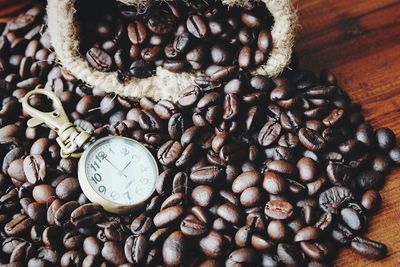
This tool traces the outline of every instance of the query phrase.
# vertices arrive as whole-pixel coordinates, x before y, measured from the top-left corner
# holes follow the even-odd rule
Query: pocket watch
[[[73,157],[79,158],[78,169],[78,177],[80,186],[83,192],[91,202],[100,204],[106,211],[119,214],[127,213],[145,204],[155,191],[155,184],[159,173],[157,162],[151,153],[145,146],[133,139],[119,136],[110,136],[96,139],[88,132],[71,124],[64,110],[61,102],[54,93],[43,89],[36,89],[26,94],[22,102],[23,110],[32,117],[27,123],[29,127],[35,127],[44,124],[57,132],[58,136],[56,140],[61,148],[60,153],[63,158]],[[34,95],[45,95],[53,102],[53,112],[43,112],[30,105],[29,100]]]

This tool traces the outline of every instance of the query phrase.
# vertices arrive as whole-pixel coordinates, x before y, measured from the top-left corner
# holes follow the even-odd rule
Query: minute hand
[[[117,170],[118,174],[122,174],[126,177],[127,177],[120,169],[119,171],[119,167],[118,169],[111,161],[110,162],[106,156],[105,159],[113,168]]]

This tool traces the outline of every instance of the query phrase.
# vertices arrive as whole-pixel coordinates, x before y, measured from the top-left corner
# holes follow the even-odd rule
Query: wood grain
[[[295,49],[300,56],[301,66],[307,69],[314,70],[317,74],[321,68],[328,68],[335,74],[341,87],[347,91],[353,100],[362,104],[366,119],[376,127],[389,127],[394,130],[400,143],[400,0],[300,0],[295,3],[297,7],[302,27],[298,35]],[[386,266],[400,266],[400,171],[398,167],[387,177],[387,181],[381,193],[383,200],[382,206],[379,212],[373,216],[366,234],[367,237],[383,242],[388,246],[389,254],[385,259],[378,261],[365,259],[348,249],[343,249],[335,262],[335,266]]]

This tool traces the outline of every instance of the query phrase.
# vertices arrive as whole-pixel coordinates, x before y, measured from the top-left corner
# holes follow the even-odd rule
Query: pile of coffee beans
[[[38,5],[7,25],[0,39],[0,245],[0,265],[14,266],[196,266],[331,266],[339,247],[345,246],[370,259],[380,259],[388,253],[385,245],[362,236],[367,228],[369,219],[380,206],[381,198],[379,192],[392,166],[400,164],[400,148],[392,131],[386,128],[374,129],[364,119],[360,105],[352,102],[331,73],[324,71],[318,77],[309,72],[298,70],[294,65],[277,79],[269,79],[263,76],[251,76],[247,70],[233,71],[226,67],[209,75],[197,77],[194,85],[187,88],[176,102],[165,100],[155,102],[148,98],[132,99],[107,95],[96,88],[88,88],[55,63],[55,59],[44,23],[47,19]],[[28,128],[26,124],[29,116],[22,111],[20,99],[36,86],[42,86],[58,95],[72,121],[95,136],[120,135],[136,139],[146,145],[158,160],[162,172],[158,177],[155,193],[145,206],[130,214],[119,216],[107,213],[98,205],[90,202],[81,191],[77,177],[77,158],[61,159],[55,132],[44,127]],[[40,109],[49,109],[48,99],[33,97],[30,103]]]
[[[123,5],[118,6],[112,1],[101,1],[97,7],[86,1],[78,1],[77,15],[80,28],[80,50],[92,67],[105,72],[118,70],[122,79],[128,77],[137,77],[142,78],[150,76],[154,73],[156,66],[160,66],[172,72],[181,72],[195,70],[204,70],[211,66],[227,66],[238,65],[243,69],[255,68],[265,63],[271,48],[271,41],[270,28],[273,22],[272,18],[263,2],[246,2],[242,8],[225,6],[218,0],[192,0],[190,1],[161,1],[144,10],[140,10]]]

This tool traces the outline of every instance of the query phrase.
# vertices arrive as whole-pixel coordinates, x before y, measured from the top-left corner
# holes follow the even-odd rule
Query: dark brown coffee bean
[[[354,236],[354,235],[350,229],[346,226],[344,224],[338,223],[338,224],[334,226],[331,233],[333,240],[334,240],[340,244],[345,245],[349,245],[352,240]]]
[[[294,242],[305,241],[314,240],[319,238],[319,229],[313,226],[306,226],[298,231],[294,237]]]
[[[324,211],[333,213],[337,214],[339,209],[353,199],[353,195],[349,188],[338,186],[334,186],[321,193],[319,197],[319,204],[320,206]]]
[[[270,200],[270,201],[266,203],[264,211],[266,215],[267,216],[273,219],[283,220],[288,218],[292,215],[293,211],[293,206],[289,202],[282,200]]]
[[[261,30],[258,36],[257,45],[260,50],[265,53],[268,52],[271,48],[272,42],[272,38],[270,32],[266,30]]]
[[[79,227],[83,227],[92,225],[92,224],[100,222],[103,219],[102,208],[100,205],[96,204],[85,204],[74,210],[71,214],[71,221],[74,226]]]
[[[286,188],[286,184],[285,179],[278,174],[274,172],[270,171],[266,171],[264,174],[263,187],[269,194],[282,194]]]
[[[208,31],[208,28],[204,21],[200,16],[196,15],[192,15],[188,17],[186,24],[188,31],[197,38],[203,38],[207,35]]]
[[[281,133],[282,128],[280,124],[272,120],[269,120],[263,127],[260,131],[260,132],[258,136],[258,141],[260,145],[264,146],[268,146],[274,143],[279,137]]]
[[[294,245],[290,244],[280,243],[277,248],[277,254],[279,258],[285,265],[290,266],[301,266],[303,261],[304,261],[304,256],[298,247]]]
[[[165,166],[169,166],[174,163],[178,159],[182,152],[182,147],[180,143],[176,141],[170,140],[161,146],[157,154],[158,159],[162,165],[163,164]]]
[[[330,162],[327,166],[326,168],[326,172],[328,176],[328,177],[332,184],[337,185],[349,186],[352,180],[352,171],[349,166],[345,165],[341,163]]]
[[[220,233],[216,231],[212,230],[204,237],[200,240],[199,245],[203,253],[207,256],[211,258],[217,258],[223,254],[227,244],[225,237]]]
[[[182,221],[180,225],[180,228],[183,234],[187,236],[198,236],[202,235],[207,232],[207,227],[205,223],[200,220],[195,216],[191,214],[188,214]]]
[[[58,208],[54,215],[56,225],[60,226],[64,226],[69,224],[70,222],[70,218],[71,214],[74,210],[80,206],[80,205],[78,202],[74,201],[69,201]]]
[[[200,184],[211,184],[217,182],[221,179],[222,179],[223,175],[224,174],[222,169],[216,166],[205,166],[207,167],[202,167],[196,170],[195,170],[190,173],[190,179],[194,182]]]
[[[365,238],[363,238],[358,236],[354,238],[353,238],[351,242],[351,248],[356,252],[361,255],[370,259],[380,259],[386,256],[387,252],[387,248],[384,244]]]
[[[139,264],[144,258],[145,257],[147,241],[145,237],[142,235],[138,235],[140,236],[131,236],[127,238],[125,243],[124,250],[124,251],[126,259],[131,263],[135,264]]]
[[[259,28],[261,25],[261,21],[254,13],[250,12],[242,12],[241,16],[241,20],[243,23],[245,25],[250,28]]]
[[[251,265],[257,260],[255,251],[253,249],[245,248],[240,248],[230,253],[225,263],[225,266],[230,267],[236,266],[239,264],[246,264]]]
[[[381,197],[378,191],[373,190],[369,190],[365,192],[364,193],[361,197],[360,203],[367,211],[372,212],[377,210],[380,205],[381,201]]]
[[[247,46],[243,46],[240,51],[238,57],[238,63],[241,68],[244,69],[250,68],[252,64],[253,52],[251,48]]]
[[[236,206],[230,203],[226,203],[221,205],[217,208],[217,212],[218,216],[219,216],[225,220],[235,225],[238,225],[242,220],[242,215],[240,209]]]
[[[73,199],[76,195],[80,193],[80,187],[78,179],[74,177],[68,177],[61,181],[57,186],[55,191],[58,197],[63,200]]]
[[[162,251],[162,255],[164,263],[170,266],[178,266],[183,263],[186,252],[186,249],[187,241],[184,235],[181,231],[176,231],[171,234],[168,237],[163,244]]]
[[[131,44],[137,45],[142,44],[147,38],[147,31],[145,26],[142,22],[138,21],[136,21],[134,22],[129,24],[127,29],[128,33],[129,40],[133,43]]]
[[[27,179],[30,183],[34,184],[38,181],[43,181],[46,175],[46,165],[44,160],[42,156],[38,155],[30,155],[24,159],[23,165],[25,174]]]
[[[17,214],[13,219],[6,224],[5,223],[4,229],[5,233],[9,236],[16,236],[24,232],[29,230],[30,228],[34,223],[34,221],[27,216],[23,214]]]
[[[213,198],[214,194],[213,188],[211,186],[205,185],[199,185],[193,189],[191,196],[194,204],[199,206],[204,207],[208,206],[211,202]]]
[[[235,118],[239,113],[240,103],[238,97],[234,94],[228,94],[225,96],[224,105],[224,110],[223,119],[226,120],[230,120]]]
[[[183,208],[180,206],[172,206],[167,208],[166,208],[156,214],[153,220],[156,227],[163,227],[173,223],[177,221],[183,214]]]
[[[382,187],[384,183],[384,179],[383,174],[375,171],[365,171],[361,173],[356,177],[356,181],[359,189],[364,192],[365,191],[372,189],[378,190]]]
[[[395,135],[392,130],[391,130],[388,128],[379,128],[375,133],[375,137],[378,145],[382,150],[387,151],[388,151],[394,147],[396,143],[396,139]]]
[[[236,65],[228,66],[220,66],[212,65],[206,69],[206,73],[210,78],[213,81],[224,81],[228,80],[233,77],[236,73],[238,68]]]
[[[327,245],[325,243],[319,242],[312,242],[304,241],[300,243],[300,246],[303,252],[309,257],[314,260],[319,261],[323,261],[327,259],[328,259],[331,254],[331,248]]]
[[[89,236],[85,238],[83,242],[83,248],[84,252],[88,255],[96,256],[100,255],[101,251],[102,245],[98,239],[96,237],[92,236]]]
[[[180,96],[178,100],[179,105],[180,105],[183,107],[189,107],[193,105],[199,100],[200,96],[200,89],[196,86],[189,86],[189,87],[182,91]]]
[[[115,265],[120,265],[126,262],[126,259],[124,253],[124,249],[122,245],[118,242],[112,241],[108,241],[106,242],[105,242],[103,247],[101,251],[101,254],[105,260]]]
[[[102,71],[106,71],[106,72],[111,70],[113,66],[113,62],[111,56],[105,52],[105,51],[98,48],[92,48],[87,52],[86,56],[87,60],[91,66],[97,70]]]
[[[308,149],[312,151],[319,151],[325,147],[325,141],[321,135],[315,131],[310,129],[305,128],[301,128],[299,132],[299,139],[302,144]]]
[[[24,242],[15,247],[15,248],[11,254],[9,259],[10,263],[22,262],[26,262],[28,261],[30,257],[32,257],[34,253],[34,249],[32,244],[29,242]]]
[[[240,196],[240,202],[243,206],[247,208],[254,207],[258,204],[259,204],[262,199],[263,195],[262,189],[261,189],[257,187],[250,187],[243,191],[241,195]]]
[[[152,12],[147,22],[148,27],[153,33],[158,34],[165,34],[169,33],[175,29],[176,25],[176,20],[171,14],[164,12]]]

